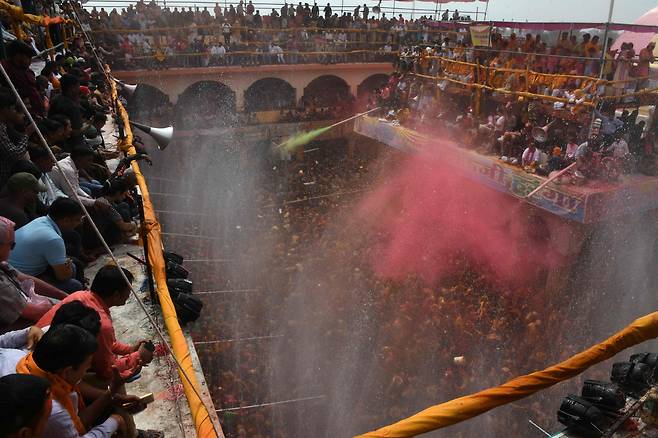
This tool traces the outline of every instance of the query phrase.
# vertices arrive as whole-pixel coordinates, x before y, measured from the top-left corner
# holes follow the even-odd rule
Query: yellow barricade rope
[[[608,359],[626,349],[646,341],[658,337],[658,311],[636,320],[619,332],[602,342],[562,362],[540,371],[513,379],[499,386],[491,388],[428,408],[410,417],[388,426],[358,436],[357,438],[407,438],[459,423],[498,407],[529,396],[539,391],[580,374],[592,366]]]
[[[163,317],[170,339],[173,354],[180,366],[178,371],[190,409],[198,437],[205,438],[219,438],[215,431],[208,411],[199,396],[199,386],[193,366],[189,350],[177,317],[174,305],[168,290],[160,229],[160,225],[157,220],[154,208],[150,200],[148,186],[136,160],[132,162],[132,168],[137,178],[143,201],[145,223],[141,225],[146,228],[150,264],[157,287],[157,292],[162,310]],[[111,81],[112,98],[117,102],[118,111],[124,130],[125,138],[119,141],[119,148],[131,155],[137,153],[132,143],[133,137],[127,112],[117,97],[117,92],[115,82]]]

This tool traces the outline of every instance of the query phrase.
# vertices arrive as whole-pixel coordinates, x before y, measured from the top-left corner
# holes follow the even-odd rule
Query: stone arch
[[[236,94],[229,86],[217,81],[206,80],[193,83],[184,90],[179,96],[175,107],[176,121],[176,125],[185,128],[198,128],[232,124],[235,119],[236,113]]]
[[[128,110],[130,118],[134,121],[148,125],[156,125],[167,124],[171,122],[173,109],[168,95],[158,88],[148,84],[138,84],[138,85],[129,101]]]
[[[351,100],[350,85],[343,79],[334,75],[322,75],[311,81],[304,89],[302,101],[305,105],[313,103],[319,106],[333,106]]]
[[[268,77],[256,81],[247,88],[244,92],[244,107],[247,112],[265,111],[294,108],[296,100],[296,89],[289,83],[281,78]]]
[[[380,73],[378,73],[370,76],[363,80],[357,87],[357,98],[361,98],[371,93],[375,90],[381,88],[388,83],[389,75]]]

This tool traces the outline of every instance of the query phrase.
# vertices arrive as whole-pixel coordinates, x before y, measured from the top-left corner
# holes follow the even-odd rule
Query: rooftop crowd
[[[6,57],[1,63],[19,94],[20,101],[5,82],[0,87],[0,384],[0,437],[59,437],[162,436],[158,431],[138,431],[131,416],[147,407],[137,396],[125,394],[125,382],[138,377],[141,369],[153,359],[153,345],[145,340],[130,345],[120,342],[115,335],[110,308],[125,305],[131,289],[121,272],[132,282],[133,274],[115,265],[102,266],[90,280],[84,270],[104,252],[101,242],[83,215],[83,204],[108,245],[135,241],[137,207],[129,194],[136,183],[135,175],[125,170],[128,160],[104,141],[103,133],[112,110],[109,87],[103,72],[86,49],[72,49],[46,62],[38,75],[30,67],[36,54],[32,45],[17,39],[6,44]],[[105,161],[112,158],[123,158],[112,172]],[[35,122],[30,124],[21,104],[22,100]],[[42,133],[47,145],[40,140],[36,127]]]

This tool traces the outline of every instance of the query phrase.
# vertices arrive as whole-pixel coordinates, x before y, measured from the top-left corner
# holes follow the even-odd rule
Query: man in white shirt
[[[109,438],[117,431],[125,432],[125,422],[120,415],[114,414],[97,426],[88,429],[82,421],[79,400],[80,395],[79,384],[90,366],[93,355],[98,345],[94,336],[85,329],[72,325],[62,325],[48,331],[36,345],[35,349],[19,362],[16,367],[17,372],[45,378],[50,381],[53,400],[51,413],[47,423],[44,437],[71,438],[83,437],[88,438]],[[107,392],[85,408],[87,412],[103,412],[113,401],[114,389],[110,388]]]
[[[84,146],[80,146],[73,149],[70,156],[59,161],[59,167],[54,167],[50,173],[50,177],[57,187],[69,197],[75,200],[75,193],[79,196],[83,205],[88,208],[93,207],[105,208],[108,204],[101,198],[95,199],[80,187],[79,172],[87,169],[93,163],[94,153],[90,148]],[[72,192],[66,181],[67,178],[73,188]]]
[[[629,148],[627,143],[620,134],[616,134],[615,139],[611,145],[606,150],[613,153],[613,157],[618,158],[624,158],[630,154]]]
[[[29,148],[30,159],[39,169],[43,173],[39,180],[46,188],[46,192],[40,192],[38,195],[39,200],[45,207],[49,207],[58,197],[68,197],[54,182],[51,177],[50,172],[53,168],[55,164],[55,161],[44,147],[40,146],[35,146]]]
[[[275,54],[277,59],[277,63],[281,63],[282,65],[285,61],[284,60],[283,50],[282,49],[277,43],[273,42],[270,47],[270,53]]]
[[[524,151],[522,157],[522,166],[534,166],[538,165],[541,159],[541,153],[537,147],[534,144],[530,144]]]

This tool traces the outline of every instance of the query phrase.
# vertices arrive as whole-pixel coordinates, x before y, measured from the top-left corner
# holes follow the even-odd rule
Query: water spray
[[[305,401],[324,399],[326,395],[320,395],[318,396],[306,397],[267,403],[253,405],[234,407],[232,408],[216,409],[216,412],[236,411],[240,410],[271,406],[285,404],[295,403]]]
[[[308,132],[300,132],[290,137],[282,143],[276,146],[275,149],[282,149],[288,152],[293,152],[299,147],[305,145],[321,135],[336,127],[351,121],[365,115],[380,109],[382,107],[377,107],[370,110],[355,115],[331,125],[313,130]]]
[[[257,289],[251,288],[253,289],[244,289],[222,290],[217,290],[203,291],[195,292],[195,295],[210,295],[221,294],[238,293],[242,293],[261,292],[261,289]]]
[[[201,341],[193,343],[196,345],[207,345],[223,343],[228,343],[243,342],[263,340],[281,338],[285,336],[281,334],[282,335],[271,335],[251,337],[239,338],[218,340],[206,341]]]

